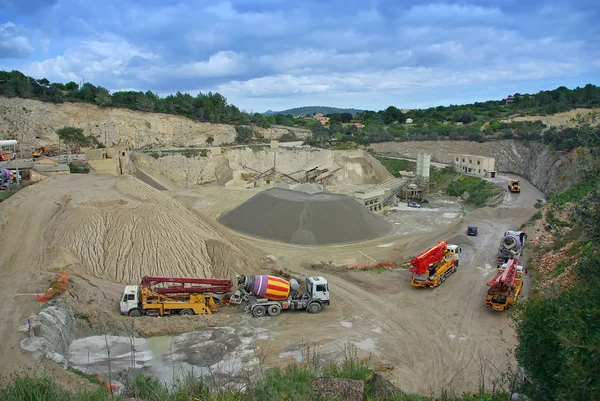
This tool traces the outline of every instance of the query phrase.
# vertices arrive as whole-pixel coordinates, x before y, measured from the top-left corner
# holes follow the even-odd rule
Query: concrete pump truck
[[[410,270],[413,274],[411,284],[416,287],[420,287],[435,288],[442,284],[450,274],[456,272],[459,262],[459,255],[462,249],[456,245],[448,245],[447,241],[442,241],[410,260],[411,267]]]

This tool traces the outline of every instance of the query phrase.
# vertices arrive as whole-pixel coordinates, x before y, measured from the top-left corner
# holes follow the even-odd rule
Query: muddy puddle
[[[69,345],[66,356],[69,366],[87,374],[97,375],[108,381],[109,371],[113,383],[120,382],[119,377],[126,372],[133,370],[149,374],[168,385],[177,380],[189,376],[207,376],[216,380],[227,377],[230,383],[232,377],[247,377],[247,372],[251,372],[260,362],[255,352],[255,339],[267,338],[267,330],[255,328],[250,332],[229,327],[219,327],[177,335],[146,338],[118,336],[91,336],[75,340]]]

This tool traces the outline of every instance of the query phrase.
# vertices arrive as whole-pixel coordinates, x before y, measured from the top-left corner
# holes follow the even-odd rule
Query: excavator
[[[522,290],[524,273],[523,266],[519,266],[517,260],[510,259],[498,269],[497,275],[487,283],[488,288],[486,299],[486,307],[490,307],[496,311],[503,311],[508,309],[516,300]]]
[[[232,281],[228,279],[204,278],[189,278],[158,276],[144,276],[140,285],[126,285],[120,303],[120,311],[122,315],[127,315],[131,317],[139,317],[143,315],[152,316],[161,316],[173,314],[178,314],[182,316],[200,314],[210,314],[217,311],[217,304],[213,295],[227,293],[232,291]]]
[[[413,274],[411,284],[416,287],[435,288],[442,284],[450,274],[456,272],[459,262],[459,255],[461,248],[456,245],[448,245],[447,241],[442,241],[410,260],[410,270]]]
[[[510,192],[516,193],[520,193],[520,181],[518,180],[512,180],[510,184],[508,184],[508,188]]]

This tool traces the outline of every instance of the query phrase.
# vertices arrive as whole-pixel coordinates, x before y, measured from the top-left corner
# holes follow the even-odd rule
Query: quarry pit
[[[514,341],[507,316],[492,315],[483,306],[486,281],[493,275],[493,256],[500,233],[518,227],[536,212],[533,203],[544,195],[522,178],[522,193],[517,196],[506,193],[502,207],[478,209],[467,214],[456,198],[430,193],[421,208],[409,208],[403,200],[393,202],[380,212],[372,212],[355,195],[356,191],[375,190],[395,178],[376,160],[364,151],[330,151],[310,149],[281,150],[240,148],[194,156],[133,154],[129,174],[116,177],[96,174],[55,176],[24,189],[0,205],[0,227],[11,227],[0,234],[7,251],[0,254],[1,274],[0,287],[6,299],[1,332],[8,341],[1,351],[3,374],[18,366],[34,366],[36,357],[57,371],[68,365],[91,374],[106,375],[109,349],[122,360],[112,366],[124,372],[131,364],[131,339],[139,338],[133,359],[138,369],[151,371],[166,381],[187,369],[200,373],[210,369],[225,371],[229,377],[264,366],[278,366],[301,359],[305,346],[317,347],[325,358],[339,358],[340,349],[349,345],[384,368],[381,372],[403,391],[419,393],[445,390],[467,391],[480,379],[482,367],[472,361],[487,361],[486,380],[494,380],[494,367],[514,363],[504,352]],[[233,307],[223,307],[214,316],[134,318],[119,316],[117,305],[124,285],[138,283],[145,274],[199,277],[232,277],[238,274],[267,274],[273,270],[286,270],[296,274],[327,276],[333,302],[319,314],[287,313],[274,318],[256,319]],[[421,291],[410,286],[410,272],[400,267],[382,272],[348,270],[346,266],[383,261],[404,262],[442,239],[462,246],[461,269],[439,289]],[[69,287],[51,313],[36,301],[34,293],[43,293],[61,271],[69,271]],[[32,313],[44,329],[36,334],[55,333],[41,342],[21,333]],[[466,225],[479,225],[479,237],[466,237]],[[270,221],[281,225],[269,236]],[[299,203],[297,211],[290,212],[289,202]],[[433,384],[426,376],[439,376],[440,381]],[[206,354],[203,361],[193,358],[194,353]],[[229,372],[217,360],[229,365]]]

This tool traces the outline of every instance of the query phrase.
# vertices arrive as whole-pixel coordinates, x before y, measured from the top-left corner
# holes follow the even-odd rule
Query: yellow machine
[[[410,270],[413,274],[411,284],[416,287],[434,288],[442,284],[450,274],[456,272],[459,262],[459,255],[461,248],[456,245],[448,245],[446,241],[442,241],[433,247],[422,253],[410,261],[411,266]]]
[[[523,282],[523,267],[518,265],[516,259],[510,259],[507,263],[502,265],[498,270],[497,275],[487,283],[489,287],[486,298],[486,307],[490,307],[494,310],[499,311],[507,310],[516,300],[522,290]]]
[[[58,152],[58,148],[56,147],[47,147],[43,146],[38,149],[34,150],[32,153],[32,157],[37,158],[43,155],[48,156],[55,156]]]
[[[520,191],[520,182],[517,180],[513,180],[508,186],[509,191],[515,193],[519,193]]]
[[[120,310],[121,314],[133,317],[148,316],[161,316],[173,314],[186,315],[203,315],[217,312],[218,307],[214,297],[208,293],[225,293],[230,292],[232,285],[231,280],[227,279],[197,278],[185,278],[154,276],[144,276],[141,285],[126,285],[120,303]]]

